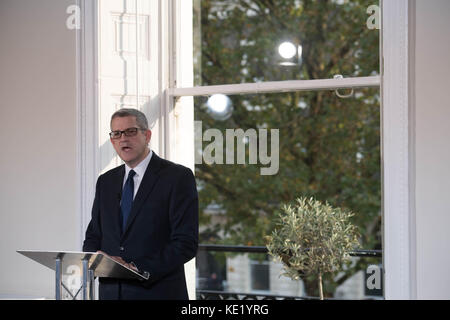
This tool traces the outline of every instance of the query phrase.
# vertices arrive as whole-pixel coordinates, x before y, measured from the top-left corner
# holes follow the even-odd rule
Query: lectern
[[[78,291],[82,290],[82,300],[94,300],[94,277],[102,277],[122,279],[127,279],[148,280],[149,274],[146,272],[141,273],[129,268],[124,265],[117,262],[107,255],[101,253],[97,253],[65,251],[41,251],[19,250],[17,252],[55,271],[55,296],[56,300],[62,300],[62,288],[71,293],[64,285],[62,281],[62,273],[63,267],[75,266],[82,270],[81,275],[81,281],[82,285]],[[78,293],[73,298],[75,299]]]

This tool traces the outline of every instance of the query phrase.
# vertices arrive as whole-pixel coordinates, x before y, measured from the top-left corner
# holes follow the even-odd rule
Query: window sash
[[[224,94],[228,95],[243,94],[274,93],[278,92],[301,91],[327,90],[348,89],[367,87],[380,87],[381,83],[381,76],[372,76],[368,77],[357,77],[338,79],[297,80],[283,81],[274,81],[255,83],[229,84],[224,85],[202,86],[186,88],[168,88],[169,97],[194,96],[200,96],[216,94]]]
[[[176,80],[170,83],[178,84],[166,89],[166,108],[168,112],[175,109],[173,117],[178,118],[177,109],[192,109],[192,104],[180,102],[182,96],[208,95],[216,93],[229,94],[269,92],[303,90],[336,89],[345,83],[346,87],[357,87],[359,81],[367,86],[380,86],[382,99],[381,105],[382,119],[381,132],[382,146],[382,169],[383,235],[383,264],[385,272],[385,290],[384,295],[386,299],[413,299],[417,296],[415,246],[416,241],[414,208],[412,204],[414,199],[414,155],[413,122],[410,118],[410,108],[413,108],[414,99],[411,90],[413,82],[413,76],[409,65],[414,53],[413,40],[414,20],[415,12],[414,1],[403,0],[391,1],[381,0],[381,14],[380,57],[381,77],[313,80],[306,80],[299,82],[273,82],[253,84],[239,84],[191,88],[189,84],[184,84]],[[169,36],[179,39],[192,39],[184,34],[192,31],[192,27],[188,28],[179,25],[178,33]],[[179,55],[173,62],[175,70],[181,70]],[[171,135],[182,135],[179,131],[167,131]],[[171,0],[179,5],[182,0]],[[166,137],[166,141],[171,141],[170,137]],[[176,24],[181,20],[176,19]],[[179,118],[180,123],[184,119]]]

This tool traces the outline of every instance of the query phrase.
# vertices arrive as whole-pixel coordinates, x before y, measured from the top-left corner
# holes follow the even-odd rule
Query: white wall
[[[78,250],[80,245],[79,232],[80,220],[77,213],[76,140],[76,86],[75,31],[66,29],[66,8],[76,2],[67,0],[0,0],[0,135],[1,139],[0,174],[0,298],[11,297],[54,297],[54,280],[52,271],[16,253],[18,249]]]
[[[450,274],[449,270],[450,258],[450,108],[450,0],[416,0],[416,11],[415,91],[416,103],[415,107],[416,171],[416,223],[417,299],[450,299]]]

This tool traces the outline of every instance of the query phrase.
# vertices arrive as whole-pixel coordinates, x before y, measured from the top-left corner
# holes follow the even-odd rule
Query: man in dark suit
[[[188,299],[184,269],[184,264],[196,255],[198,243],[198,199],[195,180],[191,170],[158,157],[148,146],[151,136],[146,117],[142,112],[134,109],[121,109],[112,115],[110,139],[116,151],[125,164],[104,173],[97,179],[96,192],[92,210],[92,218],[87,229],[82,251],[89,252],[103,252],[129,267],[149,274],[149,281],[111,279],[99,278],[99,299]]]

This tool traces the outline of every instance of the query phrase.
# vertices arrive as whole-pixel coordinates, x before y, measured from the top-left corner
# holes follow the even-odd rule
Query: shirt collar
[[[131,170],[134,170],[136,174],[135,176],[139,177],[139,178],[143,177],[148,166],[150,162],[153,153],[151,149],[149,153],[135,168],[130,168],[126,163],[125,166],[125,175],[124,179],[127,179],[128,175]]]

